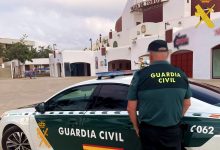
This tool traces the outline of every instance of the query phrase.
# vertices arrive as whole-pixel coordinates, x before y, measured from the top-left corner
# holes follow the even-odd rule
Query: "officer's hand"
[[[135,128],[136,133],[139,138],[139,128]]]

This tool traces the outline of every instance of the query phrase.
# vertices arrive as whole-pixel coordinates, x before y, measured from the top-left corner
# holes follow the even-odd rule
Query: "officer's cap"
[[[168,46],[166,41],[162,40],[157,40],[153,41],[149,44],[148,49],[149,52],[168,52],[169,51]]]

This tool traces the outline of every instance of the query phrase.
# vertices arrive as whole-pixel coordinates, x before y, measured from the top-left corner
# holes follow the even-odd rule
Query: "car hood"
[[[34,108],[39,104],[41,103],[35,103],[37,104],[33,104],[25,106],[23,106],[16,109],[19,109],[30,108]]]
[[[2,115],[5,116],[16,116],[27,115],[25,116],[29,115],[34,114],[32,113],[36,112],[35,108],[34,107],[32,108],[28,108],[18,109],[7,111]]]

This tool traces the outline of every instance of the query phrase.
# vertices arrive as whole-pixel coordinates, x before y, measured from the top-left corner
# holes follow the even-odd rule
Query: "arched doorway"
[[[70,64],[70,70],[71,76],[91,76],[91,71],[90,64],[88,63],[80,62],[78,63],[74,63]]]
[[[218,45],[213,48],[212,49],[212,78],[216,79],[220,79],[220,45]]]
[[[113,48],[119,47],[118,46],[118,45],[117,41],[114,41],[113,44]]]
[[[61,73],[62,69],[61,63],[57,63],[57,73],[58,77],[61,77]]]
[[[115,61],[110,61],[108,64],[108,70],[110,71],[114,71],[127,70],[131,70],[131,61],[129,60],[113,60]]]
[[[177,67],[178,67],[184,71],[189,78],[192,78],[193,76],[193,51],[187,50],[179,50],[171,54],[171,64]]]

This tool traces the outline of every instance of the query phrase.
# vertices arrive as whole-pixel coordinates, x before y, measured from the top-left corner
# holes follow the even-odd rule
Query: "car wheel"
[[[3,150],[31,150],[31,148],[28,140],[26,136],[23,131],[19,128],[15,126],[13,126],[11,127],[4,132],[2,140],[2,146]]]

